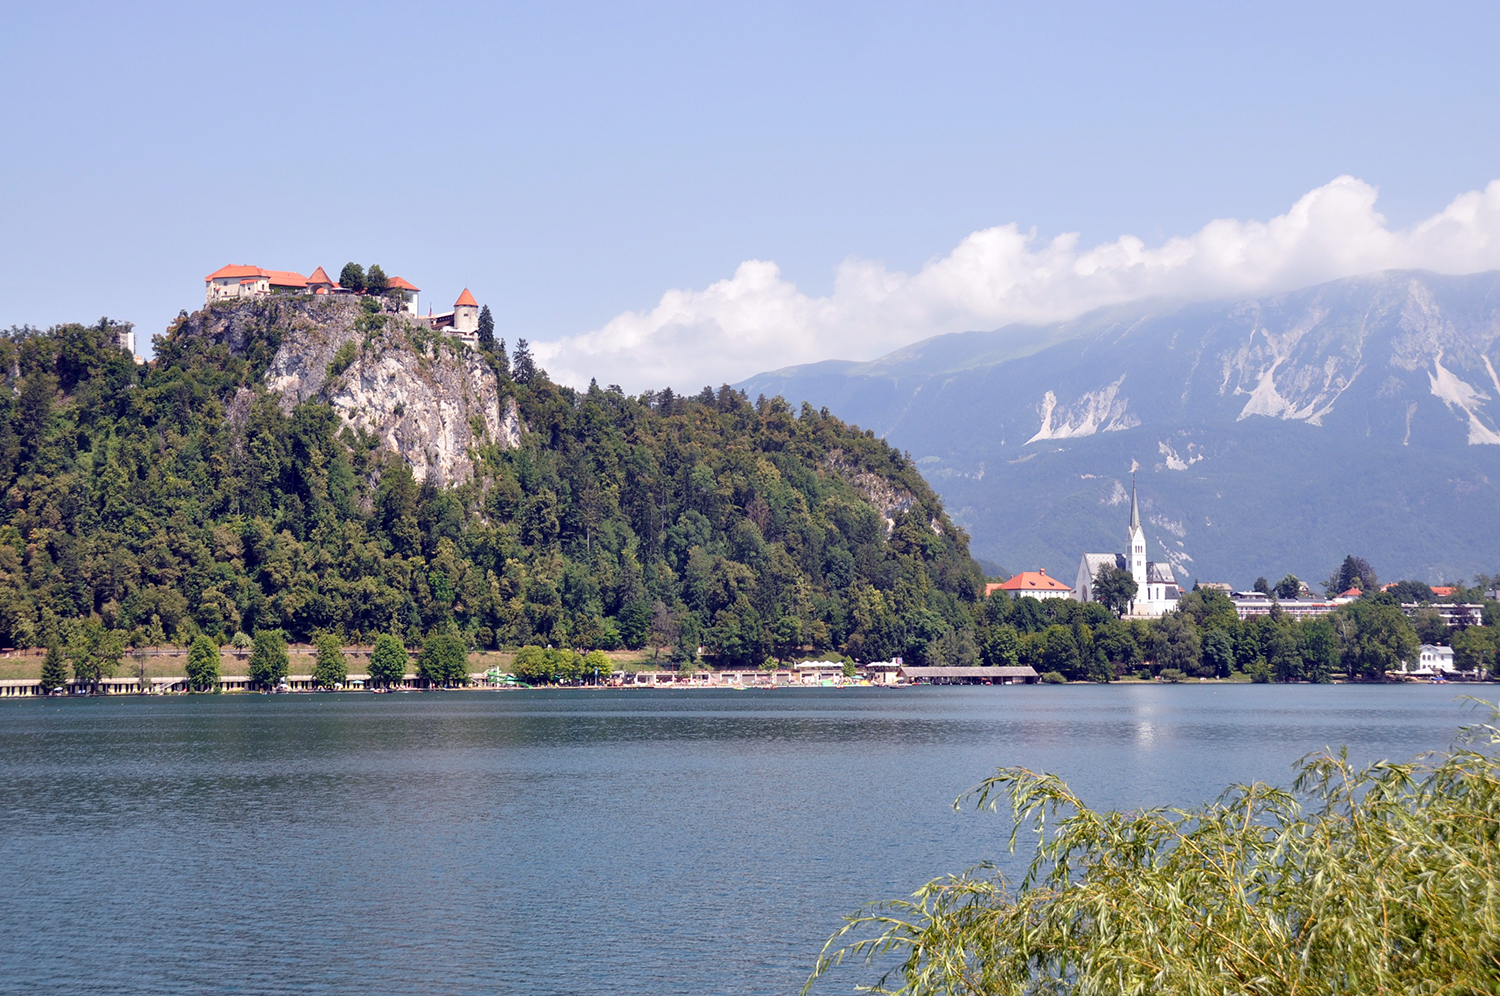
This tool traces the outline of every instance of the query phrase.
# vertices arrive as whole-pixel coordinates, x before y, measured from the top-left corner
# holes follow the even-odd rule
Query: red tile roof
[[[1360,598],[1363,594],[1362,590],[1356,587],[1351,587],[1338,595],[1339,598]]]
[[[242,265],[227,265],[208,275],[205,280],[252,277],[259,277],[263,275],[259,267],[241,264]]]
[[[323,268],[319,265],[307,279],[306,284],[311,285],[320,284],[334,286],[336,283],[329,278]]]
[[[1047,575],[1043,569],[1036,572],[1021,572],[999,586],[1003,590],[1012,592],[1019,591],[1052,591],[1057,592],[1064,591],[1071,592],[1072,588]]]
[[[473,306],[477,308],[478,304],[469,291],[466,287],[461,295],[455,303],[455,308],[459,306]]]
[[[399,276],[395,276],[388,279],[388,287],[416,292],[421,290],[413,284]]]
[[[1436,597],[1450,597],[1455,593],[1456,588],[1451,586],[1431,586],[1431,590]]]
[[[305,288],[308,282],[306,277],[294,271],[264,270],[263,275],[269,278],[269,283],[273,286],[300,288]]]

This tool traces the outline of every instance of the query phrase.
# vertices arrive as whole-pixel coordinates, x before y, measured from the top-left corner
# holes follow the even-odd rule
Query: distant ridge
[[[1248,581],[1261,574],[1322,578],[1351,550],[1369,558],[1383,576],[1443,580],[1500,567],[1500,272],[1453,276],[1390,270],[1269,297],[1208,303],[1152,301],[1100,310],[1069,322],[936,336],[866,363],[831,361],[759,374],[738,385],[749,391],[825,407],[909,451],[972,538],[976,555],[1019,568],[1063,569],[1118,530],[1117,508],[1133,462],[1139,462],[1149,546],[1177,569],[1179,579]]]

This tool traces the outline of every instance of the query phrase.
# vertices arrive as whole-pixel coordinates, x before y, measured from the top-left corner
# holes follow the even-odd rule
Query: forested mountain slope
[[[281,627],[297,640],[330,630],[353,642],[392,630],[413,641],[436,630],[460,631],[479,645],[549,644],[584,648],[664,642],[686,657],[701,643],[717,664],[759,665],[768,654],[801,648],[946,661],[960,645],[972,656],[978,572],[960,532],[915,468],[887,444],[809,406],[795,412],[779,399],[753,404],[727,387],[690,397],[557,387],[518,352],[514,378],[503,349],[479,352],[368,305],[272,301],[222,305],[181,319],[157,343],[155,365],[139,368],[115,346],[112,324],[10,330],[0,346],[0,643],[37,646],[80,624],[120,630],[138,642]]]
[[[1346,279],[1272,297],[1211,303],[1148,302],[1102,310],[1071,322],[936,337],[869,363],[823,363],[759,375],[740,386],[828,407],[910,452],[973,539],[976,554],[1015,569],[1044,567],[1071,579],[1082,552],[1121,549],[1132,466],[1138,466],[1150,557],[1173,563],[1179,579],[1222,580],[1246,587],[1256,575],[1322,578],[1351,551],[1367,557],[1384,576],[1456,581],[1496,569],[1500,525],[1500,274],[1446,275],[1396,271]]]

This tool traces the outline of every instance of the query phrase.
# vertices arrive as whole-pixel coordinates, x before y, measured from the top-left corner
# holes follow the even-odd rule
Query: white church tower
[[[1140,518],[1136,492],[1135,478],[1132,474],[1131,504],[1128,539],[1128,559],[1130,572],[1137,585],[1137,601],[1145,601],[1148,597],[1148,569],[1146,555],[1146,541]]]

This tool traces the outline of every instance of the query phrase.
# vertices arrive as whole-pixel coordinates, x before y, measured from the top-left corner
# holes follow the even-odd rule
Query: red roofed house
[[[319,265],[309,278],[292,271],[267,270],[251,265],[228,265],[205,277],[205,303],[281,293],[322,295],[349,293],[326,275],[326,271]],[[391,277],[388,282],[388,296],[400,300],[405,311],[414,315],[418,313],[417,301],[419,288],[400,277]]]
[[[1072,588],[1047,575],[1044,569],[1036,572],[1021,572],[998,586],[999,590],[1004,590],[1014,597],[1028,596],[1040,599],[1053,598],[1067,598],[1072,596]]]

